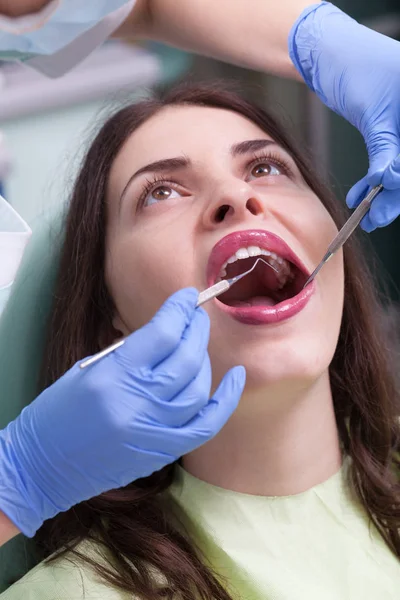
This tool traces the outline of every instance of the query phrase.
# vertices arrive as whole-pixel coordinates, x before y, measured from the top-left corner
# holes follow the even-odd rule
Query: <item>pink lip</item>
[[[273,252],[296,265],[305,275],[310,276],[305,266],[285,242],[278,235],[262,230],[246,230],[232,233],[221,239],[213,248],[207,266],[207,281],[209,286],[213,285],[223,264],[240,248],[253,245]],[[216,299],[219,308],[230,315],[235,319],[245,324],[255,325],[276,323],[287,319],[299,313],[306,305],[315,291],[314,281],[301,291],[296,296],[271,307],[256,306],[252,307],[232,307],[224,304]]]

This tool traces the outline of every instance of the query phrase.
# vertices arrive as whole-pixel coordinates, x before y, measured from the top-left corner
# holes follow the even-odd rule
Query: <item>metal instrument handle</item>
[[[327,253],[334,254],[347,240],[356,228],[369,209],[372,202],[379,193],[383,190],[383,186],[380,184],[372,188],[368,194],[354,211],[339,232],[328,248]]]
[[[102,358],[106,356],[114,351],[125,343],[125,338],[124,338],[96,354],[81,363],[80,364],[80,368],[83,369],[93,364]]]
[[[196,306],[198,307],[210,300],[216,297],[229,289],[231,284],[228,280],[222,280],[217,283],[203,291],[199,293],[198,301]]]
[[[198,301],[196,306],[198,307],[229,289],[230,285],[229,281],[225,280],[221,280],[221,281],[217,283],[203,291],[199,293]],[[122,339],[100,352],[80,363],[80,368],[83,369],[93,364],[102,358],[113,352],[115,350],[120,347],[125,343],[125,339]]]

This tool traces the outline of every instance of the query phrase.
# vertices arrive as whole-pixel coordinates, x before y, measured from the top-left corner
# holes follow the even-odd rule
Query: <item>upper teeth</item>
[[[283,288],[292,274],[291,270],[290,263],[273,252],[262,249],[256,246],[250,246],[238,249],[235,254],[230,257],[222,266],[218,277],[217,282],[227,276],[226,269],[227,265],[236,262],[237,260],[246,259],[250,257],[261,256],[267,256],[267,262],[276,270],[276,274],[279,282],[279,288]]]

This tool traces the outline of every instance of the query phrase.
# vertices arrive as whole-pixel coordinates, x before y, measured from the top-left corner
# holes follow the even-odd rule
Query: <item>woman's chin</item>
[[[279,390],[285,390],[296,389],[300,384],[300,387],[307,387],[319,377],[320,373],[308,373],[303,370],[295,370],[283,372],[267,372],[261,368],[246,367],[246,392],[253,392],[262,391],[266,394],[278,393]]]
[[[289,357],[281,360],[269,360],[265,355],[256,361],[242,360],[238,360],[230,365],[226,365],[219,368],[213,368],[213,374],[218,385],[225,373],[235,365],[243,365],[246,370],[246,383],[243,396],[253,395],[257,396],[261,395],[266,398],[273,397],[293,395],[296,391],[300,392],[313,386],[329,368],[330,358],[326,356],[327,360],[319,360],[315,357],[306,357],[301,361],[291,361]]]

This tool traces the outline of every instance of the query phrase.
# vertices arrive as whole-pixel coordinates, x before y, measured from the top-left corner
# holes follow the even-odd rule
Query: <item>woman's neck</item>
[[[334,411],[328,373],[306,388],[299,387],[295,392],[292,384],[289,391],[281,389],[267,394],[244,393],[238,408],[221,432],[210,441],[183,458],[183,466],[191,474],[216,486],[244,493],[268,496],[282,496],[300,493],[326,480],[339,470],[342,462],[339,438]]]

